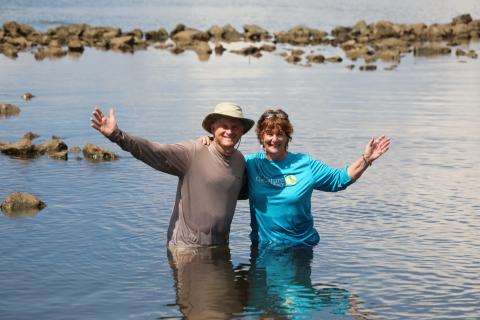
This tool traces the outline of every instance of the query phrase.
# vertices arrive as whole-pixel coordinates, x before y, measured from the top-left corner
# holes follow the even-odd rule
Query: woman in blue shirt
[[[369,141],[360,157],[342,169],[337,169],[330,167],[306,154],[288,152],[288,144],[292,139],[293,127],[286,112],[280,109],[275,110],[269,109],[262,114],[257,122],[256,131],[257,137],[264,151],[245,156],[248,179],[248,193],[251,217],[251,242],[297,244],[316,245],[319,241],[319,235],[315,229],[311,209],[311,198],[313,189],[330,192],[342,191],[358,179],[371,164],[389,149],[390,140],[383,135]]]

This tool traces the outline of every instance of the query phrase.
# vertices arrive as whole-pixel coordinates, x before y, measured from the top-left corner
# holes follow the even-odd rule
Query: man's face
[[[227,150],[234,148],[244,132],[244,128],[241,121],[237,119],[225,118],[220,118],[214,122],[212,126],[212,132],[214,136],[215,141],[222,149]]]

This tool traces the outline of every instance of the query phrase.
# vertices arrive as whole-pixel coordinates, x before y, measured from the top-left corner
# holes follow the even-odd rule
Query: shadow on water
[[[235,268],[231,261],[230,249],[225,246],[210,248],[173,248],[168,250],[168,256],[173,275],[176,292],[176,304],[185,319],[230,319],[234,318],[277,319],[316,319],[320,318],[349,319],[376,319],[375,314],[364,308],[359,298],[345,289],[335,285],[321,283],[312,285],[311,276],[311,265],[313,258],[313,248],[309,246],[298,246],[292,247],[273,245],[261,246],[253,244],[251,248],[251,264],[240,264]]]

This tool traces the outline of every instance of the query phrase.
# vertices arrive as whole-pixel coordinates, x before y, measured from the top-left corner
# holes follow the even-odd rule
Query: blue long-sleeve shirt
[[[246,165],[247,169],[251,219],[251,241],[256,242],[299,243],[314,245],[319,242],[319,235],[315,229],[311,209],[311,196],[314,189],[330,192],[336,192],[344,189],[354,182],[347,173],[348,165],[341,170],[333,168],[305,154],[288,153],[286,157],[280,161],[267,160],[264,152],[246,155]]]

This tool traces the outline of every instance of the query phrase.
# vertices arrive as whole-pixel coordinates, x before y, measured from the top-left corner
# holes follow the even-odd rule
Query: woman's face
[[[262,144],[267,154],[267,159],[272,160],[281,160],[287,155],[286,146],[288,142],[288,137],[285,132],[279,129],[268,129],[263,132],[262,137]]]

